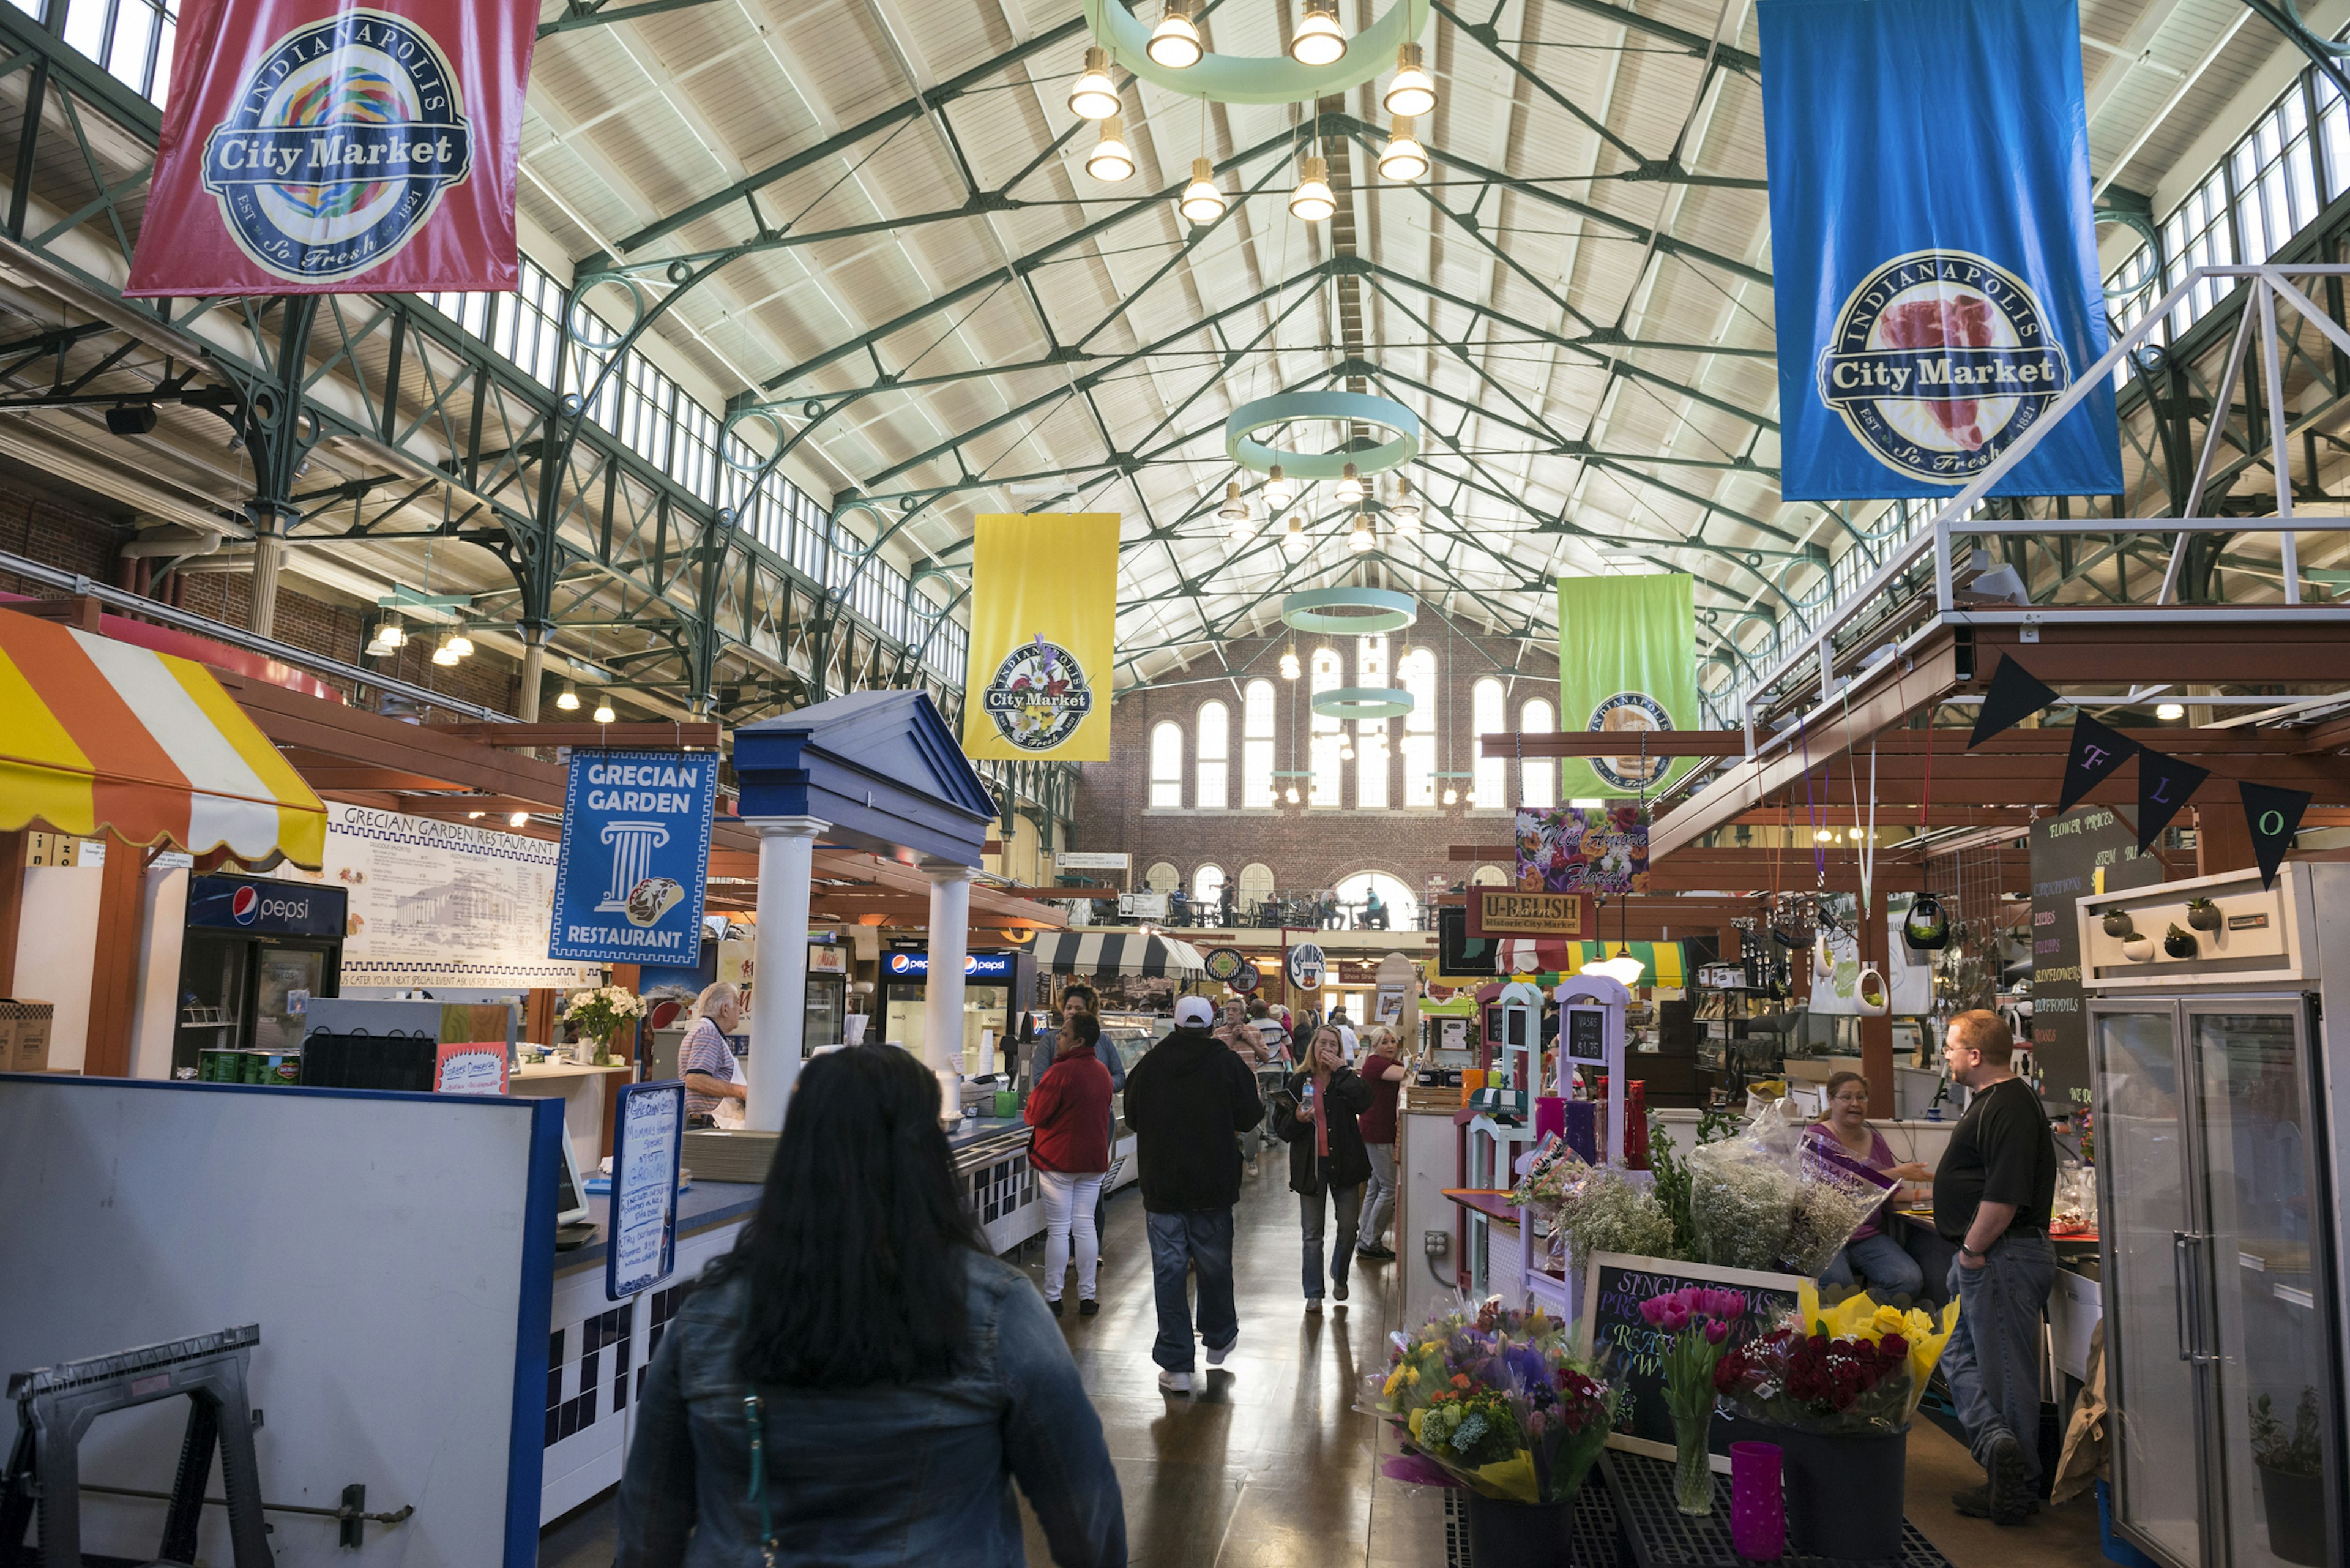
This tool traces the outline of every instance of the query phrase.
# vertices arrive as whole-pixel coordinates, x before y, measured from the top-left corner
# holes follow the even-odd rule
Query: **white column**
[[[943,1094],[955,1080],[947,1075],[961,1072],[971,881],[977,868],[959,865],[935,864],[923,867],[931,879],[928,944],[929,968],[925,991],[924,1030],[929,1064],[941,1075]]]
[[[533,723],[539,722],[540,692],[544,672],[546,628],[543,626],[524,626],[525,646],[517,702],[517,716],[521,722]]]
[[[805,1022],[806,957],[813,846],[828,823],[805,816],[754,819],[749,824],[761,835],[745,1122],[752,1130],[780,1131],[802,1059]]]
[[[280,574],[289,548],[285,536],[273,525],[255,531],[254,569],[249,596],[249,629],[261,637],[273,637]]]

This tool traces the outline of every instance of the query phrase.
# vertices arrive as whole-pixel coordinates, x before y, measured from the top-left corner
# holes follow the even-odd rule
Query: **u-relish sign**
[[[1471,938],[1489,940],[1528,937],[1579,940],[1592,937],[1592,902],[1582,893],[1529,892],[1505,888],[1474,888],[1469,893],[1467,933]]]
[[[557,869],[549,956],[560,961],[697,964],[719,759],[714,753],[639,752],[574,752],[567,786],[564,833]]]
[[[182,13],[154,177],[126,295],[147,296],[515,289],[518,284],[514,191],[520,121],[539,7],[515,0],[383,0],[367,6],[307,0],[188,0]]]

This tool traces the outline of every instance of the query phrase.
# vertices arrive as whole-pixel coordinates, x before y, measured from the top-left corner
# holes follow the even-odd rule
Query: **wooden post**
[[[522,1038],[529,1043],[545,1045],[553,1044],[559,992],[552,988],[535,988],[527,992],[522,1022]]]
[[[25,874],[27,853],[27,831],[0,833],[0,996],[13,995],[15,981],[15,963],[21,922]]]
[[[1869,1084],[1869,1116],[1888,1119],[1896,1114],[1896,1079],[1890,1016],[1863,1016],[1858,1020],[1862,1070]],[[1878,900],[1872,913],[1858,916],[1858,950],[1863,970],[1874,967],[1883,976],[1890,966],[1885,906]],[[1885,894],[1879,888],[1876,898],[1881,901]],[[1890,979],[1885,979],[1889,1002]]]
[[[91,1076],[128,1076],[136,1010],[146,853],[142,847],[109,836],[104,857],[83,1074]]]
[[[2255,867],[2257,861],[2247,824],[2240,806],[2194,807],[2197,834],[2197,876],[2208,876]]]

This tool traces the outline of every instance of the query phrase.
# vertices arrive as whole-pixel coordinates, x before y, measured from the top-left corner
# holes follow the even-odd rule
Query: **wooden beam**
[[[2350,619],[2280,621],[2199,619],[2200,607],[2135,606],[2130,624],[2066,624],[2061,607],[2052,607],[2035,628],[2038,640],[2025,644],[2016,625],[1970,626],[1976,684],[1988,682],[2003,654],[2012,655],[2037,678],[2052,685],[2177,682],[2268,685],[2350,684]]]
[[[694,722],[677,721],[597,724],[591,722],[465,722],[432,726],[437,732],[500,748],[536,749],[555,748],[666,750],[691,749],[716,750],[723,741],[724,727],[716,721]]]
[[[1653,732],[1504,732],[1477,736],[1485,758],[1607,757],[1648,755],[1651,757],[1741,758],[1746,751],[1743,731],[1691,731]]]
[[[129,1076],[137,999],[146,850],[110,835],[106,837],[86,1035],[85,1076]]]
[[[281,747],[334,761],[334,765],[379,768],[431,785],[507,794],[561,806],[567,774],[566,768],[445,733],[452,727],[410,723],[341,703],[335,703],[225,670],[214,670],[217,679],[266,737]],[[352,779],[347,788],[391,788]]]
[[[0,834],[0,996],[14,996],[16,956],[21,928],[25,877],[28,850],[27,830]]]
[[[2013,727],[1970,749],[1970,729],[1946,726],[1932,729],[1890,728],[1854,740],[1855,757],[1873,748],[1880,762],[1896,757],[1934,757],[2067,754],[2073,739],[2068,726]],[[2327,748],[2313,744],[2310,732],[2281,728],[2269,729],[2154,726],[2120,728],[2118,734],[2171,755],[2259,756],[2304,753]],[[1578,733],[1509,732],[1479,737],[1489,758],[1495,754],[1540,758],[1614,755],[1626,751],[1620,738]],[[1683,732],[1671,738],[1703,738],[1707,744],[1738,742],[1731,749],[1651,753],[1658,755],[1743,756],[1742,734],[1738,732]],[[1814,743],[1810,753],[1814,767],[1842,763],[1845,753],[1842,742],[1832,749]]]

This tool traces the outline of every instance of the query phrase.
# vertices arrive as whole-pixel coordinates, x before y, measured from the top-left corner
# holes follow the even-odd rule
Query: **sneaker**
[[[1334,1282],[1332,1293],[1336,1302],[1343,1303],[1348,1300],[1348,1287],[1347,1282],[1342,1280]]]
[[[2039,1501],[2026,1470],[2026,1459],[2020,1442],[2013,1435],[2004,1434],[1991,1440],[1989,1462],[1989,1515],[1996,1524],[2019,1524],[2038,1511]]]
[[[1991,1485],[1987,1482],[1969,1490],[1952,1494],[1950,1500],[1955,1511],[1968,1518],[1987,1519],[1991,1518]]]
[[[1208,1365],[1212,1367],[1221,1367],[1237,1345],[1237,1334],[1234,1339],[1222,1347],[1211,1348],[1206,1351],[1205,1357]]]
[[[1318,1297],[1306,1299],[1305,1309],[1307,1314],[1319,1315],[1323,1311],[1323,1300]]]
[[[1048,1299],[1048,1306],[1053,1315],[1057,1319],[1062,1317],[1064,1314],[1064,1303],[1062,1300],[1057,1298]]]
[[[1097,1315],[1099,1310],[1097,1301],[1094,1298],[1081,1298],[1078,1310],[1081,1316],[1089,1318]]]
[[[1374,1244],[1367,1247],[1357,1247],[1356,1255],[1358,1259],[1376,1262],[1393,1261],[1396,1255],[1391,1250],[1382,1244]]]
[[[1164,1393],[1188,1396],[1191,1391],[1191,1378],[1189,1373],[1171,1372],[1162,1369],[1158,1376],[1159,1386]]]

